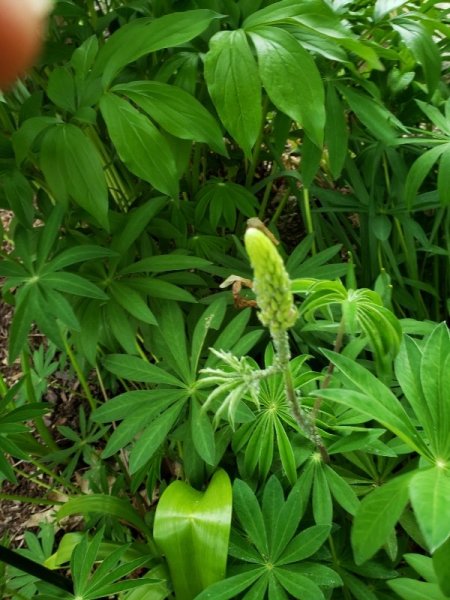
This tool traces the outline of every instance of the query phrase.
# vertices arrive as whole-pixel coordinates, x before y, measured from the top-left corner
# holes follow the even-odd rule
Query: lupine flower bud
[[[293,326],[297,319],[297,311],[293,303],[290,281],[282,259],[273,243],[260,229],[249,227],[245,234],[245,244],[254,272],[253,288],[260,311],[258,315],[261,322],[275,334],[280,331],[284,331]]]

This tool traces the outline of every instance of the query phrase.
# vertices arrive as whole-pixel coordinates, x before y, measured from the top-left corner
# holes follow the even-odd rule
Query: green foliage
[[[229,477],[223,470],[219,470],[214,475],[205,492],[199,492],[180,481],[173,482],[165,491],[160,500],[155,514],[154,531],[155,541],[161,549],[167,560],[176,597],[182,600],[189,600],[196,597],[202,590],[220,580],[225,576],[231,522],[232,504],[232,492]]]
[[[329,535],[330,529],[329,525],[317,525],[303,528],[297,533],[306,505],[306,500],[301,480],[293,487],[286,499],[278,479],[274,475],[268,482],[265,487],[261,505],[247,484],[240,480],[236,480],[233,487],[233,499],[236,515],[239,520],[239,527],[232,531],[230,546],[230,555],[235,559],[237,574],[211,586],[198,596],[199,600],[210,598],[226,599],[235,597],[238,593],[250,588],[247,594],[255,594],[259,597],[277,598],[286,596],[286,592],[293,598],[324,598],[321,587],[329,588],[339,587],[342,583],[338,575],[327,567],[305,560],[311,557],[318,551]],[[238,570],[238,562],[247,563],[247,568]]]

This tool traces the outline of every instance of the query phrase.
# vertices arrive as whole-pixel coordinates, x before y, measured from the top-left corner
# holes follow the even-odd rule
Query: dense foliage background
[[[44,574],[3,566],[0,584],[4,598],[118,598],[126,600],[259,598],[317,600],[443,599],[450,596],[447,567],[450,556],[450,335],[450,179],[449,11],[446,4],[429,1],[269,0],[56,0],[41,61],[0,100],[0,205],[13,219],[4,231],[1,268],[3,300],[15,308],[9,334],[9,363],[20,362],[22,375],[14,384],[5,376],[0,383],[0,499],[46,506],[45,523],[27,532],[21,554],[53,570],[70,567],[71,584]],[[289,332],[289,351],[283,355],[272,321],[258,318],[251,283],[254,275],[242,240],[248,221],[275,241],[290,278],[291,292],[271,287],[273,316],[292,291],[299,314]],[[77,408],[68,424],[57,423],[66,385]],[[23,480],[35,482],[34,494],[16,492]],[[267,259],[269,273],[282,273]]]

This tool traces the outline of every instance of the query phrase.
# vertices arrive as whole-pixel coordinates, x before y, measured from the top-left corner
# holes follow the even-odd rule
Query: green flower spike
[[[245,234],[245,246],[254,271],[254,277],[253,288],[260,311],[258,315],[263,325],[269,328],[272,336],[293,326],[297,319],[298,314],[293,302],[293,296],[291,290],[291,282],[284,266],[283,260],[273,243],[260,229],[249,227]]]

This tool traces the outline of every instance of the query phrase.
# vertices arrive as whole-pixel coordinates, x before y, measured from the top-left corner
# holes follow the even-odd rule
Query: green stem
[[[257,140],[256,140],[252,156],[249,167],[246,174],[245,187],[249,189],[253,181],[262,145],[266,121],[266,117],[268,108],[268,103],[269,101],[266,95],[263,101],[262,112],[262,119],[261,126]]]
[[[46,474],[50,478],[57,482],[64,489],[69,490],[73,493],[78,493],[77,488],[72,484],[56,473],[39,462],[32,458],[28,458],[27,462],[34,466],[37,470],[42,472]],[[23,472],[21,474],[26,478],[31,480],[31,476]],[[38,482],[40,480],[33,479],[34,482]],[[43,487],[47,487],[47,485],[43,485]]]
[[[28,351],[24,350],[21,356],[21,364],[24,375],[27,394],[28,403],[37,403],[38,401],[36,397],[33,385],[32,376]],[[45,424],[42,416],[35,416],[34,421],[35,427],[41,438],[47,445],[50,450],[54,452],[59,450],[59,449],[52,436],[48,428]]]
[[[343,317],[340,322],[336,338],[333,349],[334,352],[339,353],[342,348],[344,336],[345,336],[345,323]],[[326,373],[324,378],[322,382],[321,389],[327,389],[330,383],[335,367],[334,363],[330,361],[328,365]],[[323,401],[322,397],[318,396],[315,401],[311,415],[312,420],[315,423]]]
[[[269,181],[267,183],[265,187],[263,196],[259,211],[258,216],[260,220],[264,220],[264,218],[267,208],[268,203],[273,186],[274,179],[272,178],[276,173],[279,169],[277,162],[273,162],[271,170],[269,177]]]
[[[303,208],[304,218],[306,229],[308,234],[313,234],[313,239],[311,248],[311,252],[314,256],[317,251],[316,247],[314,227],[313,225],[310,201],[309,189],[304,186],[303,189]]]
[[[274,343],[280,367],[282,368],[285,386],[286,397],[291,410],[292,415],[299,426],[305,434],[314,444],[320,453],[323,461],[329,463],[329,456],[317,430],[314,422],[304,413],[299,402],[295,389],[290,366],[290,350],[289,346],[288,335],[286,331],[278,332],[271,331],[271,335]]]
[[[198,191],[200,174],[201,152],[200,144],[196,143],[193,149],[193,156],[191,172],[191,196],[194,197]]]
[[[63,337],[64,347],[81,385],[90,406],[92,410],[96,410],[97,404],[91,393],[88,383],[78,363],[72,350],[69,345],[64,335]]]
[[[4,379],[0,373],[0,398],[3,399],[4,399],[8,391],[8,389],[7,384],[6,384]]]
[[[39,498],[16,495],[12,495],[0,493],[0,500],[5,501],[17,502],[48,506],[61,505],[64,503],[62,502],[48,499],[44,498]]]
[[[283,212],[287,202],[289,198],[289,192],[290,192],[289,188],[286,188],[281,199],[277,208],[270,222],[271,225],[276,225],[278,220],[280,216]]]

